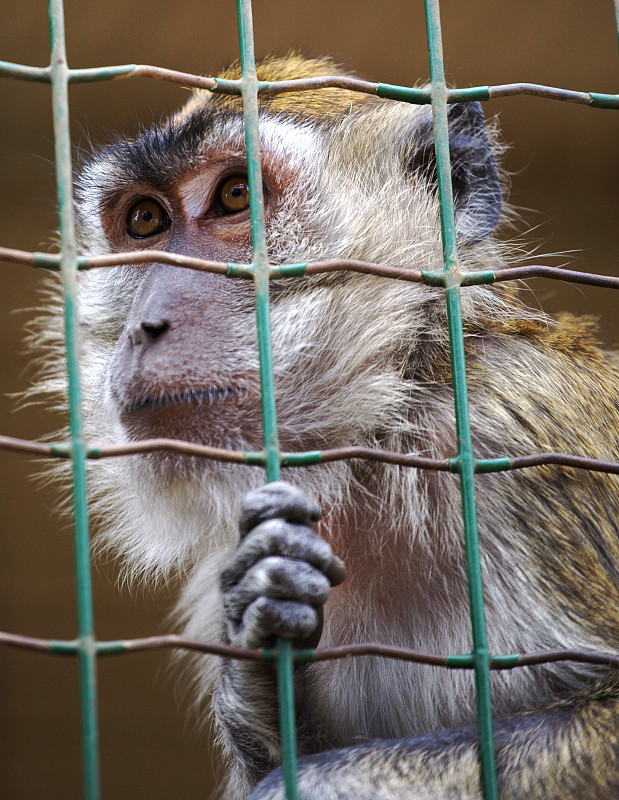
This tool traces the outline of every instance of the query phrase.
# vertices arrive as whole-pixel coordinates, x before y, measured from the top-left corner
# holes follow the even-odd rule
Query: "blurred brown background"
[[[513,177],[512,202],[525,209],[521,230],[534,229],[527,239],[540,251],[533,263],[572,264],[575,268],[617,274],[617,191],[619,172],[618,113],[530,98],[512,98],[485,104],[487,115],[498,114],[505,138],[513,145],[506,162]],[[616,92],[619,84],[619,61],[612,1],[442,0],[447,79],[459,86],[527,81],[581,90]],[[103,796],[107,798],[199,798],[212,794],[212,755],[206,735],[196,733],[180,691],[168,673],[166,654],[127,656],[101,661],[99,675]],[[0,559],[0,629],[47,637],[70,638],[76,634],[71,535],[66,520],[53,512],[57,492],[46,487],[29,458],[0,452],[2,549]],[[10,799],[80,797],[81,787],[76,664],[71,660],[3,649],[0,654],[0,798]],[[403,84],[428,79],[422,0],[301,0],[295,3],[255,0],[254,11],[257,54],[284,52],[294,46],[314,54],[331,53],[370,79]],[[68,55],[72,67],[138,62],[209,74],[221,63],[237,56],[235,8],[230,0],[163,2],[66,0]],[[50,95],[48,86],[4,80],[0,81],[1,245],[26,249],[46,249],[55,224]],[[15,411],[10,394],[22,390],[30,376],[22,344],[23,326],[36,302],[38,275],[31,269],[2,263],[0,433],[32,439],[59,426],[63,419],[36,408]],[[84,147],[115,132],[127,132],[183,102],[186,92],[168,85],[141,80],[72,88],[73,144]],[[162,632],[174,591],[133,591],[117,586],[114,564],[98,564],[94,572],[97,637],[118,638]],[[0,59],[43,66],[49,62],[46,5],[42,0],[3,0],[1,10]],[[531,299],[552,310],[564,308],[600,315],[607,342],[619,343],[616,293],[533,281]],[[543,253],[564,253],[557,258],[544,258]]]

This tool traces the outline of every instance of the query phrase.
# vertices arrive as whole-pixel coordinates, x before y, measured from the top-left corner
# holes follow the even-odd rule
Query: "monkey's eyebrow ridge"
[[[114,178],[114,185],[109,187],[109,191],[118,191],[119,183],[148,185],[161,192],[169,191],[179,179],[203,160],[206,140],[216,135],[219,128],[222,133],[226,123],[238,115],[229,112],[217,115],[205,109],[197,109],[187,116],[174,115],[161,126],[153,125],[134,139],[126,139],[103,148],[98,161],[107,161]]]

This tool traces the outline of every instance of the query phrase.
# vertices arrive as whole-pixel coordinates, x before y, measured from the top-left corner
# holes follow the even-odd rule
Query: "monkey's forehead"
[[[373,96],[347,90],[328,88],[307,92],[282,94],[270,96],[259,95],[259,108],[278,116],[296,119],[305,118],[314,122],[324,123],[342,116],[361,106],[382,101]],[[284,57],[268,56],[256,63],[258,80],[270,82],[330,76],[359,77],[352,72],[345,69],[330,57],[308,58],[297,52],[293,52]],[[242,100],[239,96],[214,94],[210,92],[196,91],[191,99],[179,113],[189,116],[200,109],[217,107],[223,112],[242,113]],[[236,61],[216,74],[218,78],[237,81],[241,76],[240,62]]]
[[[79,205],[112,200],[129,186],[141,186],[164,192],[171,190],[189,176],[201,173],[215,163],[232,161],[242,168],[245,161],[244,132],[242,115],[227,111],[220,113],[204,108],[196,108],[191,114],[179,113],[172,116],[163,126],[154,125],[134,139],[122,139],[105,147],[81,169],[76,178],[76,192]],[[277,172],[288,172],[309,167],[311,162],[316,167],[317,155],[320,151],[318,132],[310,126],[294,121],[263,118],[260,129],[263,152],[263,166]]]
[[[238,96],[220,95],[205,91],[196,91],[188,102],[161,124],[155,124],[134,138],[121,140],[102,148],[91,162],[78,174],[77,187],[83,186],[85,195],[97,190],[105,193],[128,183],[144,183],[164,190],[203,161],[211,145],[224,149],[243,149],[242,99]],[[269,127],[268,120],[273,118],[288,124],[288,142],[292,127],[298,130],[336,125],[358,109],[388,102],[371,96],[339,89],[325,89],[312,92],[259,97],[259,106],[262,119],[261,132]],[[284,57],[268,57],[257,63],[257,72],[259,80],[272,81],[319,76],[350,74],[329,57],[307,59],[296,52]],[[240,78],[240,64],[236,62],[217,73],[219,77],[232,80]]]

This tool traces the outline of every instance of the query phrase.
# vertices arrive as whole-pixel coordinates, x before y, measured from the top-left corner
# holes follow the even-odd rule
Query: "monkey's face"
[[[120,426],[117,432],[131,439],[170,437],[227,447],[261,448],[259,377],[252,282],[153,263],[143,267],[127,267],[112,275],[89,275],[82,288],[87,329],[101,347],[104,330],[108,360],[100,384]],[[83,229],[96,228],[110,251],[157,249],[215,261],[252,262],[247,173],[240,117],[222,121],[200,115],[200,126],[188,127],[186,120],[170,123],[169,138],[175,141],[163,143],[151,131],[138,139],[104,151],[102,160],[88,167],[81,184],[83,196],[102,174],[106,175],[104,186],[98,185],[96,208],[91,199],[80,207]],[[302,186],[300,158],[282,146],[264,160],[264,203],[272,250],[281,247],[282,216],[287,219],[287,249],[290,253],[308,220],[296,198],[294,214],[290,208],[291,189]],[[101,295],[106,292],[116,297],[106,299]]]
[[[124,325],[111,358],[109,391],[123,428],[131,439],[169,437],[224,446],[260,446],[259,387],[257,370],[253,316],[253,287],[248,281],[232,281],[220,276],[180,269],[155,263],[141,270]],[[150,247],[217,261],[248,260],[250,241],[247,174],[241,158],[205,152],[204,162],[168,187],[129,186],[103,217],[109,242],[118,250]]]

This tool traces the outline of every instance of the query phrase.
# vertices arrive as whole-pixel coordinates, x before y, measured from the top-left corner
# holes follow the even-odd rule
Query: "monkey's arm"
[[[333,554],[329,545],[308,526],[319,518],[319,511],[310,505],[303,492],[283,483],[272,483],[247,495],[243,502],[239,527],[241,539],[238,549],[221,574],[225,631],[228,642],[240,646],[258,648],[272,646],[277,636],[293,639],[298,647],[314,647],[320,638],[322,627],[322,607],[333,585],[341,583],[345,576],[344,564]],[[252,786],[280,762],[276,683],[274,666],[230,659],[223,666],[214,699],[214,709],[234,761],[235,780],[243,780]],[[303,667],[295,670],[295,690],[297,705],[301,708],[303,701]]]
[[[500,800],[616,800],[619,794],[619,700],[615,696],[605,699],[593,699],[588,702],[555,708],[495,721],[495,739],[499,793]],[[375,742],[305,757],[299,761],[299,798],[305,800],[482,800],[477,727],[443,731],[407,739]],[[281,770],[277,769],[256,787],[248,800],[284,800]]]

